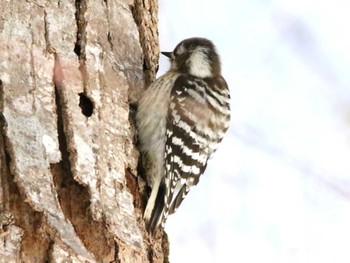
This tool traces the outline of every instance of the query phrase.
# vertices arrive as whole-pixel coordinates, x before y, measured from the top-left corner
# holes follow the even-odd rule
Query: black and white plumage
[[[170,70],[150,85],[139,102],[136,120],[140,149],[148,183],[152,189],[144,214],[144,218],[150,232],[154,232],[159,226],[165,222],[167,216],[175,212],[191,188],[197,184],[206,167],[209,158],[217,148],[228,128],[230,117],[230,96],[228,87],[221,73],[220,59],[212,42],[203,38],[190,38],[179,43],[173,52],[161,52],[170,58],[171,64]]]

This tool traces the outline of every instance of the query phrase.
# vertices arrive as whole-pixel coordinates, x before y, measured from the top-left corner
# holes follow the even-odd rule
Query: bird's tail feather
[[[154,234],[157,228],[163,223],[164,219],[164,210],[165,206],[164,201],[164,197],[166,193],[166,186],[163,178],[160,184],[158,189],[156,198],[155,202],[150,219],[147,223],[147,229],[150,233]]]

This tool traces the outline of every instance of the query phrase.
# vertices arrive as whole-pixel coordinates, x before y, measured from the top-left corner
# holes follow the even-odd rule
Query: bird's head
[[[190,38],[184,40],[177,45],[175,49],[171,52],[160,52],[169,58],[171,62],[171,68],[170,70],[192,75],[196,77],[203,78],[209,78],[219,76],[221,75],[221,67],[219,55],[217,54],[216,49],[214,45],[210,40],[203,38]]]

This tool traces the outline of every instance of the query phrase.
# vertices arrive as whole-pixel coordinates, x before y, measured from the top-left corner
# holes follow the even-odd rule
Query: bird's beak
[[[172,57],[172,52],[162,52],[160,53],[167,57],[171,59]]]

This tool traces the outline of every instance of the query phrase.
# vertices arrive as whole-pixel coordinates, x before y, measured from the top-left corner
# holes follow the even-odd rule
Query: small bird
[[[229,126],[230,118],[230,93],[226,82],[221,75],[221,65],[219,56],[214,45],[210,40],[203,38],[189,38],[180,42],[172,52],[160,52],[170,59],[171,65],[169,71],[152,83],[144,93],[139,102],[136,117],[136,124],[143,167],[145,171],[148,184],[152,190],[144,212],[144,218],[148,232],[153,233],[165,223],[167,216],[175,212],[191,188],[197,184],[207,165],[207,161],[215,151],[223,138]]]

